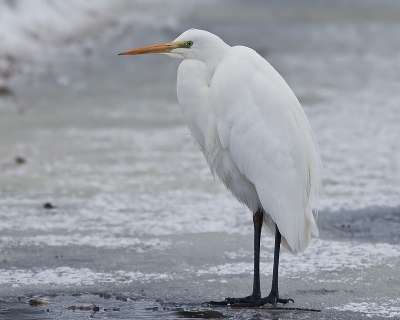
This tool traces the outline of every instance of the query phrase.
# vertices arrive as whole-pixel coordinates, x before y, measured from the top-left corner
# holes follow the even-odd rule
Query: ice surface
[[[358,243],[350,242],[325,241],[318,239],[314,239],[312,243],[305,253],[300,255],[294,256],[287,254],[282,255],[281,262],[280,275],[288,277],[298,277],[318,280],[318,274],[329,272],[339,272],[345,269],[353,269],[362,272],[362,269],[383,264],[391,266],[400,253],[400,249],[399,245]],[[250,263],[238,262],[226,263],[228,264],[214,266],[207,270],[199,270],[197,274],[209,274],[222,275],[248,273],[253,274],[253,265]],[[272,275],[272,269],[268,267],[266,260],[260,267],[265,275]],[[274,248],[272,239],[267,242],[268,248]],[[227,254],[233,256],[235,252]],[[347,283],[350,279],[343,279]],[[352,282],[359,279],[351,279]],[[249,252],[249,259],[251,256],[251,252]]]
[[[282,255],[281,261],[280,276],[287,278],[299,278],[318,281],[322,274],[331,274],[347,270],[356,270],[361,273],[365,272],[369,268],[381,265],[393,267],[397,258],[400,254],[400,249],[397,245],[356,243],[348,242],[326,241],[315,239],[305,254],[294,256],[287,254]],[[95,273],[88,269],[75,269],[67,267],[62,267],[52,270],[42,270],[35,267],[35,271],[15,269],[0,271],[0,284],[15,286],[38,284],[53,285],[78,284],[85,284],[85,280],[91,283],[95,280],[109,282],[108,278],[115,277],[119,274],[123,274],[128,278],[143,281],[150,279],[180,279],[181,275],[151,273],[116,271],[113,276],[107,273]],[[237,258],[236,252],[224,252],[231,262],[211,267],[207,269],[201,269],[196,272],[197,276],[205,275],[222,276],[254,273],[252,262],[243,262],[243,260],[251,261],[252,252],[248,251],[244,257]],[[57,241],[48,241],[45,245],[58,247],[75,245],[96,247],[100,245],[95,240],[84,238],[80,241],[74,242],[68,239],[64,242],[62,238]],[[269,276],[273,274],[270,266],[273,243],[270,239],[262,243],[269,249],[268,254],[261,263],[262,274]],[[155,240],[141,243],[145,247],[146,251],[171,249],[166,243]],[[44,243],[36,239],[30,242],[25,238],[26,243],[22,242],[18,246],[44,246]],[[335,280],[345,283],[353,284],[363,278]],[[8,247],[13,245],[5,239],[2,244]],[[103,247],[111,249],[115,248],[116,244],[108,245]],[[135,249],[135,241],[130,241],[129,245]],[[128,244],[124,242],[118,247],[126,248]],[[134,250],[139,253],[146,252],[142,248],[142,251]]]
[[[341,311],[354,311],[366,314],[367,317],[371,318],[377,316],[388,318],[395,318],[400,317],[400,308],[392,305],[399,305],[400,301],[399,299],[394,299],[396,300],[391,300],[386,303],[384,302],[378,305],[377,303],[369,303],[365,302],[359,303],[350,303],[342,307],[335,307],[334,309]]]
[[[211,174],[202,156],[189,139],[176,98],[175,85],[177,61],[158,56],[120,57],[116,54],[132,47],[171,40],[190,27],[204,28],[219,35],[230,45],[243,44],[256,49],[282,74],[301,101],[319,143],[324,169],[324,195],[319,204],[321,238],[312,240],[307,252],[294,256],[282,252],[280,268],[280,294],[295,299],[296,306],[323,309],[322,314],[286,314],[287,318],[348,319],[398,317],[400,201],[400,111],[399,3],[392,1],[338,1],[332,2],[296,1],[289,4],[279,1],[225,2],[183,1],[68,1],[4,1],[0,3],[0,87],[10,89],[0,96],[0,311],[10,308],[18,314],[39,312],[27,308],[26,299],[33,295],[46,296],[52,301],[51,311],[32,318],[84,316],[68,310],[66,303],[101,303],[99,292],[115,297],[123,293],[138,304],[121,306],[121,318],[142,308],[188,306],[199,308],[204,300],[247,295],[251,292],[252,270],[252,214],[237,202]],[[268,292],[272,267],[273,239],[265,235],[262,240],[261,272],[263,294]],[[234,319],[265,318],[265,312],[222,310]],[[160,313],[156,316],[176,318],[178,313]],[[74,300],[76,292],[85,294],[83,300]],[[131,318],[152,315],[135,313]],[[42,207],[49,201],[54,209]]]
[[[152,273],[144,274],[141,272],[133,272],[117,271],[113,273],[97,273],[87,268],[76,269],[68,267],[58,267],[60,268],[50,269],[21,270],[1,271],[0,274],[0,285],[10,285],[13,287],[17,287],[30,285],[57,286],[65,286],[72,285],[85,286],[92,285],[99,282],[103,283],[116,282],[130,283],[134,280],[143,283],[159,280],[165,280],[170,278],[167,274]]]

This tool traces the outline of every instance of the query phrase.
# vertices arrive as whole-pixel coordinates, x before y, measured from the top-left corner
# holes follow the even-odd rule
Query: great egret
[[[318,229],[311,207],[314,200],[319,196],[320,182],[320,159],[315,139],[305,114],[293,92],[277,71],[264,59],[252,49],[242,46],[229,46],[216,35],[202,30],[190,29],[171,42],[147,46],[125,51],[119,55],[134,55],[152,53],[166,54],[183,60],[179,66],[177,78],[177,93],[180,106],[193,140],[204,155],[213,175],[217,175],[236,198],[253,212],[254,234],[254,274],[253,291],[250,296],[242,298],[227,298],[223,301],[209,303],[215,305],[223,305],[232,304],[238,307],[260,306],[268,303],[274,306],[278,303],[286,304],[293,299],[280,299],[278,289],[278,271],[280,243],[292,253],[303,252],[309,245],[311,234],[318,236]],[[275,244],[272,286],[270,294],[266,298],[261,297],[259,269],[260,239],[263,222],[267,226],[271,233],[275,235]]]

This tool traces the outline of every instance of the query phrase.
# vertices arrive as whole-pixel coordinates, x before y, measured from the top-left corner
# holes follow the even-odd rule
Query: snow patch
[[[400,246],[383,243],[374,244],[370,243],[345,242],[321,240],[322,239],[313,239],[312,243],[305,253],[294,256],[289,254],[282,254],[280,258],[280,275],[284,277],[297,277],[307,275],[308,277],[323,272],[335,272],[352,269],[356,269],[360,270],[383,264],[390,265],[390,258],[397,258],[400,254]],[[208,274],[225,275],[234,274],[253,273],[253,263],[240,261],[214,266],[208,269],[202,269],[197,272],[197,275]],[[261,273],[268,276],[272,274],[272,248],[269,254],[265,254],[260,268]],[[227,253],[226,255],[232,259],[242,258],[242,254]],[[273,248],[274,243],[272,239],[268,238],[266,247]],[[354,282],[361,281],[361,277],[350,280]],[[342,281],[350,281],[348,279]]]
[[[332,307],[331,309],[342,311],[347,311],[363,313],[367,315],[367,317],[371,318],[375,316],[379,316],[389,318],[400,318],[400,307],[395,305],[400,305],[400,299],[394,300],[390,299],[380,303],[370,302],[372,303],[366,302],[362,302],[358,303],[354,302],[346,304],[342,307]]]
[[[171,278],[169,275],[161,273],[150,273],[117,271],[112,273],[107,273],[95,272],[87,268],[82,268],[78,269],[67,267],[59,267],[54,269],[44,269],[24,270],[20,269],[4,270],[0,270],[0,284],[9,286],[18,287],[26,285],[64,286],[73,285],[93,285],[97,283],[130,283],[134,281],[147,282],[161,280],[167,280]]]

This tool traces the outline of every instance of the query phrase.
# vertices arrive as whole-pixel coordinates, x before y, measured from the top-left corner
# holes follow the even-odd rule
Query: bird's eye
[[[186,43],[188,47],[191,47],[193,45],[193,41],[189,41]]]

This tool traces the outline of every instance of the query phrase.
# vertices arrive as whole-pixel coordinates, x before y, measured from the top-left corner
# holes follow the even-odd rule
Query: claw
[[[227,306],[229,305],[234,308],[245,308],[258,307],[262,306],[266,304],[270,304],[274,307],[276,307],[277,303],[287,304],[287,303],[291,302],[295,303],[293,299],[286,299],[280,298],[274,295],[270,295],[264,298],[256,298],[249,296],[242,298],[227,298],[223,301],[211,301],[203,303],[202,306]]]
[[[277,298],[277,302],[279,303],[286,304],[290,302],[290,300],[293,304],[294,302],[294,300],[290,298],[288,299]]]

